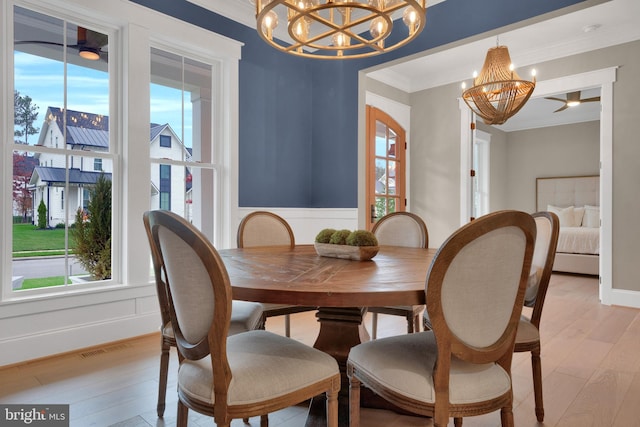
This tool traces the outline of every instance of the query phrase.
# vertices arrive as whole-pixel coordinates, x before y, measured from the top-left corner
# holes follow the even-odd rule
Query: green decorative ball
[[[329,243],[332,235],[337,231],[334,229],[327,228],[320,231],[315,238],[315,242],[320,243]]]
[[[346,244],[353,246],[377,246],[378,244],[377,238],[375,236],[372,232],[365,230],[356,230],[351,232],[346,239]]]
[[[339,230],[333,233],[330,239],[329,243],[332,244],[345,245],[346,243],[347,237],[350,235],[351,231],[349,230],[343,229],[345,230]]]

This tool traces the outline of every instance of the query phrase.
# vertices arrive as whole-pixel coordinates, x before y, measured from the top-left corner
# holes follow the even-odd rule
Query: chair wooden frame
[[[412,306],[392,306],[370,307],[367,310],[372,313],[372,338],[376,340],[377,336],[378,314],[384,314],[405,317],[407,322],[407,332],[411,333],[420,331],[420,314],[424,311],[425,305],[414,305]],[[372,231],[375,235],[378,229],[383,225],[395,220],[400,217],[407,218],[411,218],[422,231],[421,248],[428,248],[429,237],[427,226],[419,216],[410,212],[403,211],[390,213],[384,216],[374,224]]]
[[[530,319],[522,314],[520,320],[514,348],[514,352],[531,352],[532,373],[534,392],[535,411],[538,422],[544,422],[544,410],[542,386],[541,350],[540,333],[540,324],[543,306],[552,272],[556,251],[559,232],[559,220],[556,214],[544,210],[531,215],[537,223],[543,219],[549,222],[549,233],[548,240],[541,241],[541,236],[538,229],[536,240],[536,251],[539,250],[539,243],[544,243],[542,247],[545,252],[543,267],[539,280],[535,299],[532,304],[524,304],[532,308]],[[425,314],[423,321],[425,331],[431,329],[430,318]]]
[[[434,335],[437,349],[432,375],[435,394],[432,403],[409,397],[378,381],[371,375],[358,369],[350,357],[347,366],[347,374],[350,380],[350,427],[359,427],[360,411],[360,391],[361,383],[378,395],[400,408],[415,414],[434,417],[434,427],[446,427],[450,417],[454,417],[456,426],[461,425],[462,418],[501,410],[502,427],[513,427],[513,394],[510,384],[507,392],[484,400],[452,404],[450,400],[449,380],[453,357],[474,364],[496,363],[511,377],[511,364],[517,330],[533,256],[536,228],[535,222],[529,213],[514,211],[502,211],[486,215],[460,228],[441,246],[429,269],[426,286],[427,309],[433,324],[432,331],[404,336],[401,340],[419,341]],[[449,268],[460,253],[469,245],[487,233],[507,227],[518,227],[524,239],[522,262],[517,289],[512,300],[513,304],[509,317],[503,323],[505,327],[493,335],[501,334],[491,344],[471,345],[461,337],[453,333],[445,315],[443,304],[443,284]],[[397,336],[361,344],[361,346],[378,346],[386,341],[399,340]],[[366,352],[359,357],[365,358]]]
[[[536,417],[539,422],[544,422],[544,411],[542,385],[540,330],[541,315],[549,284],[554,262],[559,232],[559,220],[556,214],[544,211],[532,214],[537,223],[542,220],[547,220],[550,224],[550,233],[548,241],[545,246],[546,254],[544,265],[539,281],[535,300],[532,305],[531,318],[521,317],[515,343],[514,352],[531,352],[532,371],[534,391],[535,409]],[[536,243],[540,243],[539,236]]]
[[[278,215],[267,211],[254,211],[245,216],[240,222],[237,233],[237,247],[240,248],[262,246],[267,246],[266,242],[262,242],[258,244],[247,242],[246,232],[248,224],[261,217],[270,219],[278,223],[285,228],[289,236],[288,243],[291,248],[295,247],[295,237],[293,231],[287,221]],[[318,307],[263,303],[263,328],[266,323],[266,319],[270,317],[280,316],[284,316],[285,324],[285,336],[291,337],[291,328],[290,315],[292,314],[317,310]]]
[[[166,277],[160,254],[151,234],[148,215],[145,213],[143,216],[143,221],[150,245],[157,294],[160,310],[162,324],[160,329],[161,333],[161,353],[158,394],[157,409],[157,413],[158,417],[162,418],[164,414],[170,351],[171,347],[177,347],[177,345],[171,322],[169,303],[167,292],[168,287],[165,278]],[[177,357],[181,358],[179,352]]]
[[[182,357],[181,364],[202,359],[208,356],[211,363],[212,388],[215,404],[200,400],[197,396],[185,393],[178,387],[179,400],[178,405],[177,426],[186,427],[188,420],[188,410],[191,409],[214,418],[215,423],[220,427],[229,427],[232,419],[239,418],[246,419],[252,416],[261,416],[261,427],[268,427],[267,414],[302,402],[323,393],[327,394],[327,427],[337,427],[338,417],[337,397],[340,389],[340,372],[335,362],[335,374],[295,390],[271,398],[234,405],[228,403],[229,388],[232,380],[233,374],[227,353],[227,338],[229,330],[232,307],[232,290],[225,266],[217,251],[206,237],[183,218],[169,211],[158,210],[146,213],[153,240],[163,260],[165,249],[163,235],[173,236],[187,248],[193,248],[193,255],[200,259],[199,267],[205,270],[210,282],[213,316],[206,333],[202,336],[191,327],[187,332],[189,339],[184,335],[176,309],[176,303],[173,297],[172,283],[181,276],[173,274],[169,264],[163,261],[167,275],[169,308],[178,350]],[[259,333],[274,337],[278,336],[265,331],[255,331],[249,333]],[[296,341],[288,339],[293,345],[304,346]],[[191,294],[192,298],[197,298],[198,294]],[[239,334],[232,338],[246,336]]]
[[[170,302],[168,296],[168,286],[166,280],[166,273],[160,252],[153,238],[149,222],[148,213],[143,214],[143,222],[149,242],[151,253],[157,294],[160,310],[162,324],[160,329],[161,333],[161,353],[158,394],[157,409],[157,414],[161,419],[164,415],[169,362],[170,352],[171,347],[177,347],[177,344],[170,316]],[[264,329],[262,317],[257,323],[250,325],[252,329]],[[249,319],[245,319],[239,316],[237,320],[241,323],[246,323]],[[178,351],[178,357],[181,362],[182,358],[181,355]],[[232,306],[236,304],[236,302],[232,302]],[[243,302],[242,304],[251,304]]]

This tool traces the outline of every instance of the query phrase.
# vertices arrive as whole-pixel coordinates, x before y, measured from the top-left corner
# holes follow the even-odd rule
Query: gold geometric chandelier
[[[533,81],[522,80],[515,71],[506,46],[497,46],[488,50],[482,70],[478,76],[474,74],[473,87],[464,91],[462,96],[466,104],[489,125],[498,125],[504,123],[521,109],[532,94],[535,87],[535,69],[532,73]]]
[[[314,58],[331,59],[362,58],[387,52],[405,45],[415,38],[424,29],[426,14],[426,0],[251,0],[256,6],[257,31],[264,40],[276,49],[299,56]],[[279,22],[285,20],[290,41],[283,41],[274,36],[274,32]],[[393,18],[404,21],[404,26],[395,24]]]

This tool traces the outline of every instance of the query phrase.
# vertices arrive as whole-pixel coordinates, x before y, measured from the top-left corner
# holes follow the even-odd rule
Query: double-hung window
[[[0,47],[14,48],[1,64],[0,82],[6,94],[14,91],[14,118],[8,101],[1,110],[3,122],[13,126],[13,141],[5,126],[0,144],[13,158],[2,157],[2,234],[0,252],[2,266],[2,300],[42,295],[149,283],[148,246],[142,226],[142,212],[151,209],[168,209],[181,215],[197,226],[219,247],[232,245],[233,210],[237,203],[237,149],[238,63],[241,44],[203,29],[124,2],[116,4],[92,0],[82,2],[93,14],[56,0],[8,0],[2,3]],[[111,263],[111,277],[98,277],[79,261],[78,225],[92,226],[92,206],[97,202],[110,209],[110,247],[99,259]],[[57,256],[55,264],[40,277],[35,277],[24,257]],[[96,192],[103,179],[109,182],[110,194],[106,199]],[[156,23],[165,22],[161,30]]]
[[[94,237],[92,250],[100,246],[102,258],[99,262],[108,266],[105,274],[92,274],[90,256],[85,257],[86,266],[78,266],[77,220],[90,227],[97,223],[90,216],[89,199],[99,180],[104,179],[110,189],[118,188],[118,178],[113,172],[118,161],[116,144],[109,125],[111,89],[110,55],[118,54],[111,42],[113,32],[90,23],[62,14],[56,17],[49,13],[16,5],[13,9],[13,74],[14,116],[13,165],[14,175],[12,244],[12,288],[19,292],[46,288],[47,292],[77,283],[97,285],[111,280],[112,243],[117,243],[117,239],[99,242]],[[25,258],[35,259],[47,255],[57,257],[45,273],[35,274]],[[111,207],[118,192],[109,191],[103,195],[109,221],[104,221],[105,235],[111,234],[112,221]]]
[[[170,46],[159,45],[151,47],[151,83],[150,87],[151,123],[151,133],[152,137],[150,154],[152,164],[159,165],[159,178],[156,184],[152,173],[152,188],[157,188],[157,194],[152,194],[150,207],[170,210],[184,217],[202,230],[213,240],[214,236],[214,224],[217,220],[214,206],[219,197],[216,181],[219,167],[216,156],[221,141],[215,141],[216,131],[213,127],[214,115],[212,105],[217,105],[219,94],[213,90],[213,81],[220,77],[216,63],[189,53],[184,53]]]

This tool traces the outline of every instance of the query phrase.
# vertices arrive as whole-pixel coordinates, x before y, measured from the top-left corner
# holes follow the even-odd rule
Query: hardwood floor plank
[[[607,425],[611,425],[630,386],[632,379],[626,374],[609,370],[599,370],[587,384],[582,389],[577,397],[570,405],[558,424],[564,427],[594,427]]]
[[[587,379],[591,377],[598,366],[606,357],[609,352],[614,346],[609,343],[605,343],[588,339],[585,339],[576,345],[561,364],[554,371],[561,373]]]
[[[635,331],[627,330],[620,337],[601,364],[602,368],[632,373],[640,371],[640,331]]]
[[[640,427],[640,418],[639,414],[640,412],[638,396],[640,396],[640,373],[636,373],[633,377],[632,382],[626,394],[618,412],[615,417],[612,427]]]

